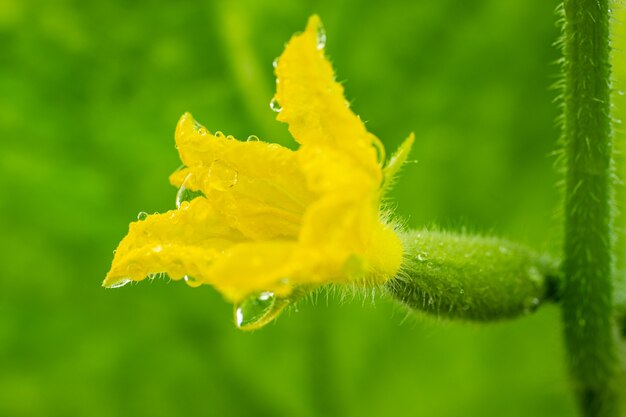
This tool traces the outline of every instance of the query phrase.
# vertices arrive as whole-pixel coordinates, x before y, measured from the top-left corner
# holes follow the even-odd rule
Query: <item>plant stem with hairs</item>
[[[609,8],[608,0],[566,0],[563,5],[564,18],[563,41],[565,82],[564,87],[564,116],[563,143],[565,160],[565,229],[563,265],[562,307],[565,338],[574,386],[584,416],[618,416],[615,383],[617,368],[614,336],[613,307],[613,242],[612,219],[613,211],[612,178],[612,155],[610,115],[610,79]]]
[[[511,318],[528,313],[545,301],[561,301],[565,340],[573,385],[582,415],[588,417],[614,417],[619,415],[617,341],[619,330],[626,337],[626,321],[623,307],[614,308],[613,288],[615,275],[613,185],[610,101],[611,79],[609,30],[609,0],[565,0],[563,7],[563,132],[562,145],[565,169],[564,234],[562,265],[522,246],[498,239],[423,230],[404,234],[405,260],[402,272],[385,286],[392,296],[410,308],[445,317],[464,320],[485,321]],[[616,326],[616,317],[621,327]]]

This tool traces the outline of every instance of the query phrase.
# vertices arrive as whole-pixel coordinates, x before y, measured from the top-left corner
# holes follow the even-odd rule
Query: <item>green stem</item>
[[[272,72],[271,61],[265,62],[265,72],[253,48],[250,17],[242,5],[237,2],[226,2],[216,2],[217,19],[215,23],[218,28],[225,46],[226,55],[243,99],[243,103],[256,126],[256,131],[262,138],[272,136],[273,141],[282,144],[287,144],[288,140],[276,133],[275,113],[271,111],[269,104],[273,96],[273,91],[267,88],[269,79],[265,78],[263,74]]]
[[[618,416],[614,380],[617,365],[613,332],[612,311],[612,237],[611,140],[610,117],[609,9],[608,0],[564,0],[564,66],[565,74],[564,97],[564,143],[566,163],[565,210],[565,239],[564,246],[562,308],[566,343],[576,390],[583,416]]]
[[[558,283],[558,264],[547,257],[539,255],[520,245],[496,238],[465,235],[434,231],[420,230],[401,235],[406,252],[401,274],[386,284],[388,292],[395,298],[412,309],[454,319],[488,321],[512,318],[532,312],[544,302],[556,299]]]

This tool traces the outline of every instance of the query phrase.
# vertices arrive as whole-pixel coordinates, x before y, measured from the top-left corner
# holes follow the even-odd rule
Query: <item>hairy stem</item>
[[[564,0],[564,6],[564,146],[566,161],[565,216],[565,233],[563,267],[562,309],[566,343],[575,387],[583,415],[588,416],[618,416],[614,383],[616,360],[612,315],[612,237],[611,142],[610,121],[609,0]]]
[[[401,273],[386,284],[389,294],[410,308],[453,319],[488,321],[511,318],[527,314],[535,310],[545,301],[556,298],[558,283],[558,264],[546,256],[541,256],[522,246],[501,239],[424,230],[406,233],[402,237],[405,248],[405,259]]]

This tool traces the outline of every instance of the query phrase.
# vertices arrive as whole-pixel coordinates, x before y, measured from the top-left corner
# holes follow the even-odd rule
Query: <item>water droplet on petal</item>
[[[323,26],[320,21],[318,27],[317,25],[316,38],[316,45],[318,50],[322,50],[325,46],[326,42],[326,34],[325,30]]]
[[[208,130],[202,125],[195,120],[193,122],[193,126],[196,132],[201,135],[206,135],[208,132]]]
[[[253,330],[258,329],[266,325],[275,319],[290,302],[288,298],[281,298],[275,297],[274,293],[267,291],[249,297],[242,302],[234,306],[234,317],[235,323],[240,330]]]
[[[178,209],[182,209],[186,208],[183,203],[189,202],[198,197],[204,197],[203,191],[189,189],[187,186],[190,182],[193,174],[189,173],[185,179],[177,192],[175,204]]]
[[[184,275],[183,280],[191,287],[198,287],[203,284],[202,283],[201,281],[194,278],[188,275]]]
[[[279,60],[279,57],[278,57],[274,59],[272,63],[273,68],[277,68]]]
[[[216,132],[215,132],[214,136],[219,139],[221,139],[225,138],[225,136],[223,132],[219,131],[218,131]]]
[[[211,165],[209,169],[209,174],[207,180],[210,187],[220,191],[224,191],[235,186],[238,180],[238,171],[233,168],[225,162],[220,160],[215,160]]]
[[[259,138],[255,135],[250,135],[249,137],[248,135],[247,142],[258,142],[259,140]]]
[[[274,112],[278,112],[277,113],[282,111],[282,108],[275,97],[270,102],[270,107]]]
[[[132,281],[133,280],[131,280],[127,278],[123,278],[111,284],[107,285],[106,289],[107,288],[118,288],[124,286]]]
[[[148,213],[142,211],[138,213],[137,218],[139,221],[143,221],[144,220],[148,217]]]

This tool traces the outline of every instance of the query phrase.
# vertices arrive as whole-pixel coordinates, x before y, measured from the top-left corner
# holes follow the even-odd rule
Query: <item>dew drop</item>
[[[321,23],[317,26],[316,35],[316,45],[318,50],[322,50],[325,46],[326,42],[326,33],[324,27]]]
[[[272,63],[273,68],[277,68],[279,60],[279,57],[278,57],[274,59]]]
[[[258,142],[259,140],[259,138],[255,135],[250,135],[249,137],[248,135],[247,142]]]
[[[275,319],[290,302],[288,298],[276,298],[273,292],[267,291],[249,297],[242,302],[234,306],[234,317],[235,323],[240,330],[253,330],[258,329],[266,325]]]
[[[204,197],[204,194],[198,190],[198,191],[187,188],[187,186],[191,181],[193,174],[189,173],[185,179],[177,192],[175,204],[176,204],[177,209],[182,209],[186,208],[184,203],[189,202],[198,197]]]
[[[188,285],[191,287],[198,287],[203,284],[202,283],[201,281],[194,278],[188,275],[184,275],[184,277],[183,278],[187,285]]]
[[[238,171],[233,168],[225,162],[220,160],[215,160],[211,165],[209,169],[209,174],[207,179],[210,187],[220,191],[224,191],[236,185],[238,180]]]
[[[193,126],[195,131],[200,135],[204,135],[208,134],[208,130],[202,125],[195,120],[194,119]]]
[[[119,288],[124,286],[133,281],[127,278],[123,278],[107,286],[107,288]]]
[[[143,221],[148,217],[148,213],[142,211],[138,213],[137,218],[139,221]]]
[[[225,137],[224,133],[220,131],[216,131],[218,132],[215,132],[214,136],[219,139],[224,139]]]
[[[282,111],[282,108],[275,97],[270,102],[270,107],[274,112],[278,112],[277,113]]]

